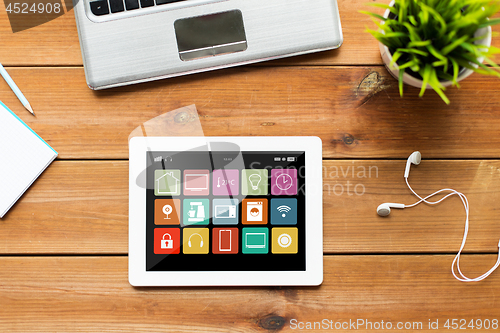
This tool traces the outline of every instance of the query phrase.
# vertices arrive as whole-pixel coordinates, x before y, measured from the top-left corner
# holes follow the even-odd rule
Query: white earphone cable
[[[405,208],[413,207],[423,202],[431,205],[435,205],[441,202],[451,196],[455,195],[459,196],[464,206],[466,214],[466,218],[463,239],[459,250],[452,263],[451,271],[454,277],[458,280],[464,282],[477,282],[483,280],[496,270],[500,265],[500,241],[498,245],[499,249],[498,258],[496,264],[488,271],[482,275],[478,277],[472,279],[465,276],[460,269],[460,256],[465,246],[468,234],[469,228],[469,204],[466,196],[462,193],[452,189],[442,189],[431,194],[423,198],[420,196],[413,190],[408,181],[408,178],[405,177],[406,183],[411,192],[420,200],[413,204],[409,205],[405,205]],[[442,193],[443,192],[451,192],[446,195],[442,198],[436,201],[428,201],[428,199],[434,196]],[[458,277],[455,271],[455,265],[458,272]]]

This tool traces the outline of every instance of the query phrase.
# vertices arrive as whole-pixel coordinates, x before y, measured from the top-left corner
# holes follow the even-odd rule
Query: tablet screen
[[[147,152],[147,178],[146,211],[146,271],[306,271],[305,219],[305,152],[199,152],[195,151],[177,152]]]

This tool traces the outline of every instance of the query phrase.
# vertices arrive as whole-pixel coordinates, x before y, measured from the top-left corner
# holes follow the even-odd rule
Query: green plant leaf
[[[384,21],[388,20],[382,16],[378,14],[366,11],[359,11],[359,13],[365,14],[376,18],[383,21]]]
[[[395,38],[408,37],[408,34],[401,32],[390,32],[383,35],[387,38]]]
[[[500,24],[500,18],[495,18],[497,19],[492,19],[483,23],[479,25],[479,28],[484,28],[486,27],[495,25]]]
[[[404,83],[403,81],[405,72],[404,70],[400,70],[399,73],[399,88],[400,96],[403,97],[403,83]]]
[[[416,64],[414,60],[412,60],[404,64],[400,65],[399,64],[399,69],[403,70],[407,68],[411,68],[415,66]]]
[[[402,48],[397,50],[400,52],[407,53],[411,53],[420,55],[426,57],[430,54],[429,53],[418,49],[412,48]]]
[[[408,17],[408,21],[414,26],[418,26],[418,22],[417,21],[413,15],[409,15]]]
[[[425,5],[422,1],[421,6],[422,10],[426,10],[432,15],[433,19],[437,21],[441,27],[440,26],[439,32],[439,36],[437,37],[442,37],[446,32],[447,28],[447,24],[439,12],[438,12],[429,6]]]
[[[426,83],[420,93],[421,97],[425,92],[425,88],[428,83],[446,103],[450,102],[445,93],[445,89],[440,80],[451,80],[454,86],[460,87],[458,79],[461,68],[470,69],[478,73],[500,77],[500,67],[488,57],[500,53],[499,47],[480,45],[481,41],[485,36],[475,36],[478,29],[500,23],[500,18],[495,16],[500,10],[500,0],[396,0],[392,7],[385,4],[370,4],[370,6],[389,10],[391,14],[387,19],[375,13],[362,12],[371,16],[379,31],[367,30],[381,43],[388,47],[393,56],[390,67],[399,66],[399,91],[403,95],[403,75],[407,73],[421,77]],[[484,58],[485,64],[479,62],[478,58]]]
[[[428,40],[424,41],[413,41],[409,43],[408,42],[408,47],[425,47],[429,45],[432,45],[432,41],[431,40]]]
[[[460,69],[460,68],[456,60],[451,57],[450,56],[450,60],[452,64],[453,68],[453,78],[452,80],[454,85],[458,87],[460,87],[459,83],[458,82],[458,77]]]
[[[469,39],[469,36],[465,35],[467,36],[462,36],[462,37],[456,40],[442,49],[441,52],[442,55],[445,56],[447,55],[458,47],[463,43]]]
[[[480,57],[481,55],[481,53],[477,45],[465,42],[460,45],[460,46],[467,51],[472,54],[476,57]]]
[[[429,84],[431,73],[432,68],[430,64],[426,64],[425,68],[421,71],[422,81],[423,81],[421,89],[419,95],[419,97],[422,97],[424,95],[427,85],[428,84]]]
[[[426,47],[432,55],[440,60],[438,63],[439,64],[435,67],[441,66],[444,66],[444,71],[447,72],[448,68],[448,58],[445,57],[441,52],[437,50],[431,45],[427,45]]]
[[[496,71],[499,70],[500,70],[500,66],[493,61],[487,57],[485,57],[485,61],[491,66],[493,67],[491,69],[490,67],[491,73],[491,75],[495,76],[500,78],[500,72]]]
[[[377,7],[382,8],[388,10],[395,15],[398,15],[398,11],[392,6],[386,5],[388,4],[374,3],[368,3],[367,5],[374,7]]]
[[[453,82],[453,76],[447,73],[441,72],[437,72],[438,77],[439,79]]]
[[[385,33],[386,27],[385,22],[383,21],[377,20],[376,18],[372,17],[371,18],[374,24],[378,27],[380,31],[384,31]]]
[[[406,0],[399,0],[399,6],[398,17],[398,21],[401,23],[406,21],[407,12],[406,8],[407,10]]]
[[[429,84],[434,90],[442,99],[448,106],[450,102],[450,101],[444,93],[445,88],[442,85],[439,81],[438,77],[434,68],[431,68],[431,73],[429,77]]]

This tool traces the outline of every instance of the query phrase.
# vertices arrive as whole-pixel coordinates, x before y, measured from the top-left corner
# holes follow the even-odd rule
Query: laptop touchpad
[[[241,11],[237,10],[207,15],[176,20],[174,25],[179,53],[181,60],[186,61],[230,53],[245,51],[247,48],[247,44],[242,15]]]

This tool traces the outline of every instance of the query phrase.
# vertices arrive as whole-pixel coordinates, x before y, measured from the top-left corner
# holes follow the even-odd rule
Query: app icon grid
[[[234,254],[297,253],[297,228],[277,228],[272,226],[297,225],[297,198],[275,198],[274,195],[297,195],[297,169],[272,169],[270,178],[267,168],[255,171],[251,170],[214,170],[212,177],[212,186],[208,185],[209,191],[204,188],[200,190],[204,198],[186,198],[181,200],[183,204],[179,206],[179,199],[165,199],[157,204],[164,204],[164,215],[170,210],[165,206],[172,206],[182,221],[176,235],[179,244],[182,231],[182,253],[189,254]],[[181,170],[155,170],[155,177],[155,196],[167,196],[163,192],[172,192],[168,196],[180,196],[182,191],[186,196],[195,194],[186,193],[185,185],[176,184],[176,179],[181,179]],[[180,254],[180,245],[172,251],[160,247],[170,242],[158,239],[157,233],[166,230],[175,230],[167,223],[161,228],[155,228],[155,254]],[[241,194],[251,198],[240,201],[236,198],[205,198],[211,195],[234,195],[239,193],[241,183]],[[189,175],[193,174],[201,178],[205,170],[183,170]],[[193,228],[193,226],[203,225],[207,226],[213,224],[213,229],[205,228]],[[291,245],[289,249],[280,245],[289,240]],[[220,182],[223,176],[222,189],[216,186],[216,179]],[[195,186],[191,186],[197,190],[202,187],[201,180]],[[288,234],[283,232],[279,235],[280,229],[289,230]],[[168,179],[165,183],[156,182],[159,179]],[[261,209],[261,218],[254,208]],[[237,226],[241,228],[224,228],[223,226]],[[192,244],[201,237],[197,247]],[[281,234],[281,243],[277,239]],[[172,225],[179,224],[173,221]],[[251,190],[256,190],[252,195]]]

